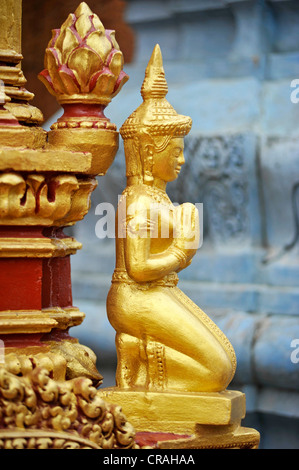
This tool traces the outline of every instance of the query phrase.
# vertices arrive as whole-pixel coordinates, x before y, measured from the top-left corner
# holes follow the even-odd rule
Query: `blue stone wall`
[[[119,128],[129,115],[141,102],[140,89],[144,76],[144,71],[156,42],[161,46],[169,89],[168,99],[178,112],[193,117],[193,127],[186,141],[186,163],[178,180],[169,185],[169,194],[175,202],[202,202],[204,208],[203,243],[191,266],[180,275],[180,287],[202,308],[209,314],[230,339],[237,353],[238,367],[231,387],[245,390],[247,399],[247,423],[259,429],[262,435],[261,448],[299,448],[299,363],[294,355],[294,340],[299,338],[299,101],[291,82],[299,77],[299,2],[294,0],[259,1],[199,0],[171,0],[165,1],[127,0],[126,18],[137,36],[134,62],[124,67],[131,79],[107,109],[106,114]],[[103,385],[112,383],[115,364],[114,333],[105,316],[105,301],[114,267],[114,241],[109,239],[99,240],[94,233],[99,216],[95,209],[99,203],[108,201],[117,204],[117,196],[125,188],[125,170],[123,149],[121,144],[119,153],[106,176],[99,178],[99,187],[93,195],[91,210],[87,217],[75,227],[75,235],[85,246],[72,260],[74,300],[86,314],[86,321],[73,333],[94,349],[99,359],[99,368],[107,378]]]

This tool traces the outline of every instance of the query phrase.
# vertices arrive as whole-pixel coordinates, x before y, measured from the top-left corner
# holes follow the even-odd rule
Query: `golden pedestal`
[[[130,417],[130,422],[136,430],[136,440],[140,439],[140,444],[148,440],[155,441],[158,449],[224,449],[232,448],[253,449],[258,448],[260,437],[258,432],[253,429],[240,426],[241,420],[245,417],[246,411],[245,394],[241,392],[228,390],[215,393],[149,392],[128,390],[122,390],[116,387],[112,387],[100,390],[101,397],[109,403],[117,404],[122,407],[124,414]]]

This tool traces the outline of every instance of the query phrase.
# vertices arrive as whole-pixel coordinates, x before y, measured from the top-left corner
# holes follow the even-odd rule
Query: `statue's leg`
[[[232,374],[234,375],[236,368],[236,356],[233,347],[228,339],[225,335],[204,311],[199,308],[188,296],[177,287],[172,289],[173,294],[179,301],[183,303],[186,308],[202,322],[208,327],[219,340],[225,349],[230,358],[233,365],[233,369]]]
[[[233,376],[234,366],[225,346],[223,339],[213,332],[212,328],[191,312],[181,300],[174,293],[173,288],[159,287],[143,290],[124,284],[120,284],[109,292],[107,304],[109,321],[118,333],[123,333],[139,340],[139,350],[135,342],[135,370],[142,371],[131,383],[143,382],[146,388],[183,388],[190,389],[190,383],[193,391],[219,391],[226,388]],[[159,358],[163,357],[163,380],[157,384],[156,375],[157,368],[161,362]],[[122,344],[122,352],[119,348],[119,356],[125,358],[133,376],[132,367],[128,358],[129,354],[124,352],[125,340]],[[132,346],[132,339],[125,346],[129,351]],[[159,354],[155,353],[155,349],[160,348]],[[144,381],[144,373],[148,375]]]
[[[124,389],[137,387],[146,388],[147,373],[146,370],[146,363],[144,354],[143,341],[136,337],[123,333],[117,333],[116,336],[117,366],[116,375],[116,385],[121,388]]]
[[[116,333],[116,339],[117,359],[116,384],[119,388],[126,389],[138,388],[145,389],[153,389],[157,390],[164,389],[166,385],[165,376],[165,347],[160,343],[152,341],[148,338],[140,338],[134,337],[125,333]]]

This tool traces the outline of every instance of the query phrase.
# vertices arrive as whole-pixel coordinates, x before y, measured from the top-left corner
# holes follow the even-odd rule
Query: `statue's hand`
[[[198,209],[193,204],[189,203],[184,203],[176,208],[175,232],[174,235],[174,246],[184,254],[185,258],[185,266],[187,266],[192,258],[195,254],[199,246],[199,240],[200,236],[199,227],[199,216]]]

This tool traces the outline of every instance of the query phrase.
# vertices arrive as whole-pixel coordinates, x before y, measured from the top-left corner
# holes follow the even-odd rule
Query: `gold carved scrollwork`
[[[18,376],[26,376],[32,373],[35,368],[42,368],[48,371],[51,378],[60,381],[73,379],[79,377],[84,377],[92,380],[93,386],[99,386],[102,382],[103,377],[99,373],[96,367],[96,357],[91,349],[81,344],[74,339],[66,341],[52,342],[43,341],[43,346],[34,346],[21,350],[15,350],[12,348],[6,348],[5,361],[5,367],[7,371]]]

